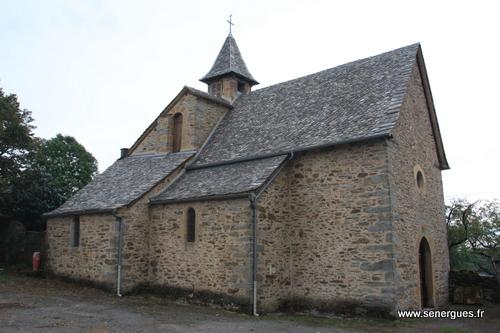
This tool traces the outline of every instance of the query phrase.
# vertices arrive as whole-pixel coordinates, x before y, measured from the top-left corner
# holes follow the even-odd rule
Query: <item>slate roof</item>
[[[151,199],[151,203],[161,203],[215,199],[228,196],[241,197],[260,187],[284,162],[288,153],[321,147],[385,137],[389,137],[397,121],[413,68],[417,63],[422,79],[441,168],[448,168],[442,144],[424,63],[419,43],[353,62],[303,77],[240,95],[232,105],[193,88],[184,87],[180,94],[167,107],[174,105],[179,97],[187,91],[199,96],[224,104],[229,109],[183,174],[159,195]],[[77,212],[110,210],[130,203],[143,195],[153,186],[189,158],[195,152],[183,152],[158,156],[148,155],[129,157],[118,161],[59,208],[46,215],[71,214]],[[208,81],[223,74],[234,73],[253,80],[244,63],[233,37],[229,35],[212,69],[201,81]]]
[[[92,181],[64,203],[61,207],[43,215],[48,216],[70,215],[82,213],[101,212],[110,211],[116,208],[130,204],[150,190],[154,186],[183,163],[196,152],[193,151],[178,152],[178,153],[139,155],[131,156],[118,160],[102,173],[95,177]]]
[[[203,200],[253,191],[264,183],[285,159],[284,154],[319,147],[389,137],[396,124],[413,68],[417,64],[423,78],[431,118],[437,142],[438,153],[442,168],[448,168],[440,137],[419,43],[357,61],[241,95],[233,104],[233,108],[227,112],[194,160],[187,168],[187,172],[161,194],[150,201],[154,203]]]
[[[233,109],[227,113],[191,167],[197,167],[241,159],[250,159],[257,156],[282,154],[294,150],[301,150],[320,145],[330,145],[390,135],[397,119],[419,48],[419,43],[378,55],[349,63],[310,75],[257,90],[240,96],[233,104]]]
[[[171,201],[186,201],[205,200],[223,196],[228,196],[236,194],[245,194],[256,189],[261,186],[284,161],[288,157],[286,155],[285,155],[250,161],[193,170],[189,170],[163,192],[158,196],[151,199],[151,203],[165,203]]]
[[[258,83],[253,77],[248,70],[237,45],[235,40],[231,34],[229,34],[226,39],[211,69],[200,81],[207,83],[216,78],[226,74],[233,73],[249,81],[253,85]]]

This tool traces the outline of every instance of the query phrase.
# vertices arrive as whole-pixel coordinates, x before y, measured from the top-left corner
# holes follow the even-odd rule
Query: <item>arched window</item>
[[[187,242],[194,242],[195,240],[196,219],[196,214],[194,209],[193,208],[189,208],[187,212]]]
[[[417,187],[418,190],[423,191],[425,188],[426,179],[423,171],[419,164],[414,167],[414,174]]]
[[[183,117],[181,113],[176,113],[173,118],[172,134],[173,136],[172,151],[175,152],[179,152],[181,149],[182,133]]]

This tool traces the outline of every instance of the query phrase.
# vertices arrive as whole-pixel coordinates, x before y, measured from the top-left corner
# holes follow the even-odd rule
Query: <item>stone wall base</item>
[[[278,311],[288,313],[307,312],[338,315],[356,317],[371,317],[378,318],[395,319],[394,310],[394,306],[382,300],[364,301],[349,299],[321,300],[309,298],[290,298],[281,302],[279,306],[272,309],[264,307],[259,307],[257,311],[261,314]],[[252,303],[250,297],[246,298],[208,291],[203,290],[197,291],[190,289],[171,286],[150,284],[142,284],[130,289],[124,291],[122,295],[145,294],[149,294],[161,296],[173,300],[180,300],[193,304],[224,307],[224,309],[246,313],[252,313]],[[47,272],[47,277],[54,278],[65,282],[76,283],[80,285],[93,287],[113,293],[117,292],[115,284],[98,282],[92,280],[80,279],[64,275]]]
[[[134,288],[128,293],[133,294],[141,294],[145,293],[162,296],[170,299],[177,300],[181,299],[191,304],[197,304],[213,306],[213,305],[220,306],[228,310],[246,312],[250,312],[252,308],[251,299],[214,292],[204,290],[194,291],[191,289],[164,285],[148,284],[143,284]]]
[[[364,301],[349,299],[320,300],[308,298],[291,298],[282,302],[282,304],[279,308],[279,311],[288,312],[317,312],[327,314],[332,314],[346,316],[357,316],[370,317],[391,319],[395,319],[394,308],[395,306],[381,300],[368,301]]]
[[[114,293],[116,292],[116,284],[108,282],[98,282],[93,280],[77,278],[62,274],[53,272],[49,270],[45,272],[46,277],[47,277],[65,282],[73,283],[77,284],[81,286],[88,286]]]

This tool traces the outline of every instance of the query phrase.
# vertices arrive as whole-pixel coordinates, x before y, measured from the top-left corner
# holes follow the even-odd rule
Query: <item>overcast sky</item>
[[[417,42],[422,46],[446,151],[451,170],[443,171],[445,198],[449,200],[454,197],[481,198],[500,198],[499,91],[500,25],[498,1],[289,1],[190,1],[56,0],[46,1],[0,1],[0,86],[8,93],[17,93],[22,106],[32,111],[38,136],[50,138],[59,133],[73,136],[97,158],[101,172],[119,156],[119,148],[130,146],[185,84],[204,90],[206,86],[198,81],[210,68],[228,32],[227,17],[231,14],[236,25],[232,31],[250,71],[260,83],[259,88]]]

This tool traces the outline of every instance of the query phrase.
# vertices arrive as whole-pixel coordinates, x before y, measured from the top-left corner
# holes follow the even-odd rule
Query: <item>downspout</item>
[[[252,211],[252,313],[254,316],[258,316],[257,309],[257,265],[257,213],[256,209],[257,205],[257,199],[256,195],[252,192],[249,196],[250,204]]]
[[[292,159],[295,153],[290,152],[287,158],[281,165],[273,174],[262,186],[259,190],[255,192],[251,192],[249,195],[250,206],[252,211],[252,314],[255,316],[259,316],[257,309],[257,242],[257,227],[258,223],[257,206],[257,201],[261,195],[274,180],[281,171],[288,161]]]
[[[113,209],[112,214],[115,218],[118,224],[118,228],[117,251],[117,271],[116,292],[117,296],[121,297],[122,296],[121,291],[121,278],[122,258],[122,254],[123,232],[123,220],[117,213],[116,209]]]

